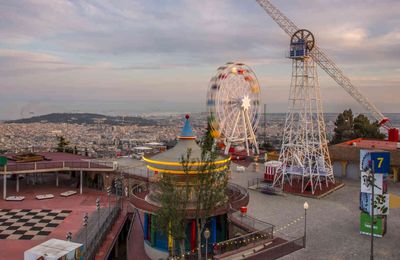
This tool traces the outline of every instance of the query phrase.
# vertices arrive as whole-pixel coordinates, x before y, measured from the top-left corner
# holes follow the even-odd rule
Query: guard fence
[[[121,205],[122,199],[120,198],[115,201],[115,205],[97,210],[92,214],[88,217],[87,225],[82,227],[75,237],[71,240],[74,242],[80,243],[84,245],[85,251],[85,259],[90,260],[95,258],[95,256],[103,242],[106,236],[111,229],[118,218],[120,214],[121,210]]]

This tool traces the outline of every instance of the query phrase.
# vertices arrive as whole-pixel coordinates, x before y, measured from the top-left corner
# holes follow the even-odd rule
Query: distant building
[[[334,145],[330,146],[329,150],[333,166],[334,174],[336,177],[340,177],[352,179],[360,179],[360,164],[359,160],[360,156],[360,149],[375,150],[379,150],[386,151],[390,152],[391,158],[391,171],[390,175],[393,179],[394,183],[395,182],[399,181],[400,157],[400,143],[378,140],[369,140],[361,138],[356,139]]]

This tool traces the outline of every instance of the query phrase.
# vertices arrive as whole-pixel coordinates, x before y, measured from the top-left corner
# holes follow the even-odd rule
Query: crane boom
[[[277,8],[269,1],[267,0],[257,0],[258,4],[265,10],[278,25],[291,37],[295,32],[299,30],[299,28],[287,17]]]
[[[328,56],[319,48],[316,45],[311,51],[310,55],[315,62],[357,101],[372,114],[379,123],[385,124],[389,124],[388,119],[359,91],[357,87],[354,86],[350,80]],[[280,27],[291,37],[299,28],[288,18],[268,0],[257,0],[258,4],[265,10]]]
[[[348,77],[344,75],[344,74],[332,60],[316,45],[310,53],[310,55],[315,62],[333,79],[360,104],[370,112],[375,119],[379,122],[386,123],[384,115],[368,100],[369,99],[362,94],[357,87],[354,86]]]

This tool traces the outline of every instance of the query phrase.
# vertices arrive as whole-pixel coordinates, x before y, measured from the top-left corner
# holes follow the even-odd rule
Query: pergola
[[[0,170],[3,176],[3,199],[7,199],[7,176],[16,175],[16,191],[19,192],[19,176],[24,175],[42,173],[55,173],[56,177],[56,186],[59,187],[59,178],[58,173],[63,172],[76,171],[80,173],[80,195],[83,191],[83,172],[114,172],[117,168],[117,162],[93,160],[87,157],[72,154],[60,153],[42,153],[47,160],[32,162],[20,162],[9,160],[7,164],[3,166],[0,166]],[[5,158],[12,158],[12,155],[6,155]]]

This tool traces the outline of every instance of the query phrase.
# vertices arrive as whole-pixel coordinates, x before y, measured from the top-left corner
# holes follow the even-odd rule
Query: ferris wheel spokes
[[[247,155],[250,155],[250,145],[254,147],[257,153],[259,152],[255,134],[259,121],[258,113],[260,113],[259,109],[260,89],[256,76],[250,68],[242,63],[228,63],[224,66],[219,67],[215,76],[211,78],[208,94],[208,98],[207,102],[209,113],[210,124],[213,132],[213,136],[223,142],[225,146],[225,154],[229,153],[230,148],[234,145],[245,144]]]

